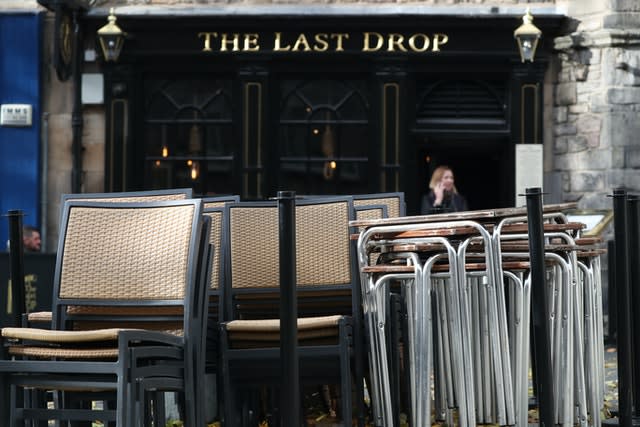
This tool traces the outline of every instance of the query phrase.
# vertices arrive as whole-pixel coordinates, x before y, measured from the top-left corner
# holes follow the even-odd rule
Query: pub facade
[[[518,206],[519,182],[540,182],[548,202],[577,201],[581,208],[607,208],[612,187],[640,190],[636,142],[640,120],[640,7],[634,1],[468,1],[289,3],[190,1],[121,1],[39,0],[35,7],[42,16],[42,81],[41,110],[46,113],[46,162],[37,162],[45,201],[38,206],[49,242],[56,242],[60,193],[122,191],[191,186],[197,195],[238,194],[249,201],[273,197],[278,190],[294,190],[300,194],[345,194],[404,191],[409,214],[417,214],[432,169],[443,163],[454,168],[457,188],[467,197],[471,209]],[[514,35],[528,9],[542,34],[533,62],[523,62]],[[97,32],[107,23],[112,8],[115,22],[124,34],[118,60],[106,60]]]

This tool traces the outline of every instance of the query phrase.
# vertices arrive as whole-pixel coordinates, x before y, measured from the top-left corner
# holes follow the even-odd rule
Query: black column
[[[23,247],[23,234],[22,230],[24,213],[20,210],[12,210],[8,211],[10,247],[10,269],[11,293],[13,326],[17,327],[21,325],[21,318],[23,313],[26,313],[26,307],[24,285],[24,270]]]
[[[279,260],[280,282],[280,330],[281,340],[280,345],[282,381],[281,394],[281,425],[285,427],[300,426],[300,402],[299,369],[297,346],[297,300],[296,277],[295,226],[295,191],[279,191],[277,195],[279,222]]]
[[[544,236],[543,226],[542,193],[541,188],[526,188],[526,195],[530,259],[532,298],[531,302],[532,308],[531,316],[533,331],[533,362],[536,368],[536,395],[538,402],[540,427],[552,427],[555,419],[552,366],[551,362],[550,333],[548,318],[549,313],[547,304],[545,273]]]
[[[628,216],[627,220],[628,232],[629,287],[630,307],[640,307],[640,288],[638,284],[640,277],[640,241],[640,199],[635,195],[628,195],[627,200],[627,210]],[[633,416],[635,422],[640,414],[640,394],[639,390],[640,384],[640,358],[636,357],[632,357],[632,394]],[[630,325],[631,345],[630,354],[635,355],[635,349],[640,347],[640,316],[637,309],[632,312],[630,308]]]
[[[617,296],[616,306],[617,314],[617,335],[618,377],[619,405],[619,425],[625,427],[632,427],[632,407],[633,403],[632,392],[631,330],[629,272],[629,254],[627,208],[627,194],[623,188],[614,189],[613,196],[615,252],[616,256],[615,262],[616,280],[614,284]]]
[[[276,188],[276,183],[271,175],[267,171],[271,165],[278,164],[277,151],[271,143],[272,136],[269,131],[269,111],[279,111],[279,105],[274,106],[269,94],[269,68],[264,64],[256,64],[255,59],[249,63],[242,65],[238,70],[236,94],[241,101],[242,108],[238,108],[234,113],[234,122],[243,124],[235,131],[237,139],[242,143],[238,145],[239,153],[238,160],[234,166],[234,171],[241,179],[234,183],[236,194],[240,194],[243,199],[254,200],[262,200],[269,192],[268,188]],[[274,115],[273,119],[279,119]]]
[[[71,188],[73,193],[80,193],[82,189],[83,171],[83,152],[84,150],[82,142],[83,120],[82,95],[82,80],[81,69],[84,52],[82,45],[83,38],[79,18],[80,12],[76,10],[73,12],[74,28],[74,36],[76,48],[74,52],[73,67],[73,81],[74,89],[72,119],[72,177]]]

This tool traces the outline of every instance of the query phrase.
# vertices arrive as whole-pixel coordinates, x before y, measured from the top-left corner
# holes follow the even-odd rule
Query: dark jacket
[[[431,191],[422,197],[421,210],[421,214],[425,215],[427,214],[442,213],[466,211],[468,207],[466,199],[460,193],[450,193],[444,197],[440,206],[434,207],[435,195],[433,191]]]

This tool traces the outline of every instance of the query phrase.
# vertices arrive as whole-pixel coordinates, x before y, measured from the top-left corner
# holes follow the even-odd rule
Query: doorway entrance
[[[503,136],[491,139],[436,137],[421,135],[416,137],[417,182],[421,183],[422,194],[427,191],[430,178],[433,171],[438,165],[448,165],[454,173],[455,184],[459,192],[467,199],[468,205],[470,210],[500,208],[513,206],[514,179],[513,150],[508,138]]]

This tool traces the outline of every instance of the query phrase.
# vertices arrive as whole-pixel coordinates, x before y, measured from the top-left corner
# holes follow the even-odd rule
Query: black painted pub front
[[[104,77],[106,132],[105,191],[118,191],[191,186],[200,195],[237,194],[248,200],[272,198],[278,190],[294,190],[298,194],[345,194],[405,191],[408,214],[418,214],[421,193],[426,191],[431,171],[441,163],[453,167],[458,190],[466,196],[471,209],[513,206],[515,186],[514,145],[543,143],[543,86],[552,53],[552,41],[563,23],[557,16],[537,16],[535,23],[544,32],[534,63],[522,63],[512,31],[520,24],[520,16],[484,15],[339,14],[322,12],[322,7],[308,13],[281,14],[120,15],[117,22],[128,35],[119,61],[99,63]],[[104,18],[87,16],[87,34],[93,34],[104,22]]]

